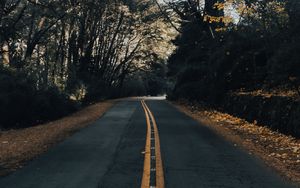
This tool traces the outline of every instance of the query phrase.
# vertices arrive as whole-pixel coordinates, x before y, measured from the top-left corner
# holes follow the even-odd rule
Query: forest
[[[169,99],[177,100],[182,99],[206,104],[246,119],[251,122],[257,122],[284,133],[300,137],[299,121],[300,67],[299,55],[300,47],[300,23],[300,2],[296,0],[256,0],[246,1],[232,0],[222,1],[205,1],[201,4],[197,1],[177,1],[169,2],[169,6],[176,12],[180,22],[179,34],[173,41],[177,48],[168,59],[168,77],[172,80],[173,85],[168,95]]]
[[[300,34],[300,2],[296,0],[175,0],[167,1],[125,0],[103,0],[99,1],[77,0],[60,1],[56,0],[6,0],[0,2],[0,113],[4,115],[0,120],[0,128],[24,127],[57,118],[74,111],[82,106],[99,100],[129,96],[155,95],[167,93],[169,100],[187,100],[229,110],[225,107],[230,100],[246,96],[248,103],[253,103],[248,97],[263,97],[262,103],[268,99],[286,100],[297,107],[300,91]],[[289,129],[279,128],[288,133],[294,133],[299,130],[298,125]],[[253,120],[258,117],[248,115]],[[267,122],[268,118],[259,118]],[[246,103],[241,108],[248,108]],[[230,109],[235,101],[231,101]],[[239,98],[239,103],[243,103]]]
[[[253,91],[261,89],[265,91],[274,90],[288,91],[293,92],[295,96],[300,94],[299,81],[300,68],[299,59],[299,2],[294,0],[284,1],[276,0],[254,1],[232,1],[220,2],[211,10],[207,8],[199,12],[202,9],[196,4],[188,10],[190,11],[182,15],[181,34],[175,39],[175,43],[178,48],[175,51],[169,58],[169,76],[175,78],[176,82],[172,95],[174,97],[184,97],[184,98],[208,100],[215,102],[223,97],[223,95],[230,91]],[[236,12],[234,17],[228,13],[233,7]],[[185,7],[185,2],[181,4]]]
[[[87,104],[100,100],[125,96],[155,94],[162,92],[165,76],[165,59],[172,50],[172,44],[169,42],[174,34],[167,30],[173,30],[168,28],[155,3],[150,1],[125,1],[103,0],[99,1],[81,0],[60,1],[56,0],[16,0],[8,1],[0,1],[0,111],[1,115],[0,124],[1,128],[25,127],[61,117],[78,109]]]

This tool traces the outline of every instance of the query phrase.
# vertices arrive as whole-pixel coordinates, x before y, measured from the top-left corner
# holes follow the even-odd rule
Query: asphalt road
[[[139,100],[123,100],[117,104],[95,123],[82,130],[31,162],[22,169],[8,176],[0,178],[0,188],[128,188],[141,187],[142,178],[144,173],[144,155],[147,129],[144,110]],[[188,117],[163,100],[152,100],[145,101],[155,118],[159,132],[161,156],[163,165],[164,181],[165,187],[172,188],[250,188],[272,188],[293,187],[290,183],[285,181],[266,166],[263,162],[226,141],[207,128]]]

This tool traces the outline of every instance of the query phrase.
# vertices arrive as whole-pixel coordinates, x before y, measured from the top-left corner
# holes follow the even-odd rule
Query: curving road
[[[297,187],[284,180],[263,164],[263,162],[229,143],[204,126],[191,119],[160,98],[146,98],[145,104],[141,104],[141,99],[129,99],[120,101],[96,122],[66,140],[31,162],[22,169],[8,176],[0,178],[0,188],[129,188],[142,187],[195,188],[274,188]]]

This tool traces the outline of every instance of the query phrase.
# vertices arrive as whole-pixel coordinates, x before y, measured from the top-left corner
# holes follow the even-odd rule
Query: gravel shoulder
[[[249,154],[254,155],[261,159],[283,177],[294,182],[298,185],[300,185],[300,140],[274,131],[262,125],[259,125],[255,122],[251,123],[237,117],[232,116],[232,115],[202,106],[184,102],[170,102],[178,109],[204,125],[209,127],[229,141],[233,142],[236,146],[246,150]]]
[[[41,154],[45,152],[50,148],[62,141],[66,138],[70,136],[79,130],[89,125],[100,117],[110,108],[114,105],[115,101],[106,101],[93,104],[71,115],[55,121],[40,125],[24,129],[4,131],[0,132],[0,176],[4,176],[24,166],[26,162],[33,159]]]

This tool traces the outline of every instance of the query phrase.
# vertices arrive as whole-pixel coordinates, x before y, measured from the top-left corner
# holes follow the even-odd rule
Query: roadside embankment
[[[294,97],[289,96],[271,95],[272,94],[266,95],[261,94],[259,95],[255,95],[252,93],[231,93],[225,97],[221,105],[223,111],[236,116],[243,118],[248,121],[260,125],[266,126],[272,129],[272,130],[280,132],[287,135],[291,135],[295,137],[300,138],[300,102]]]

